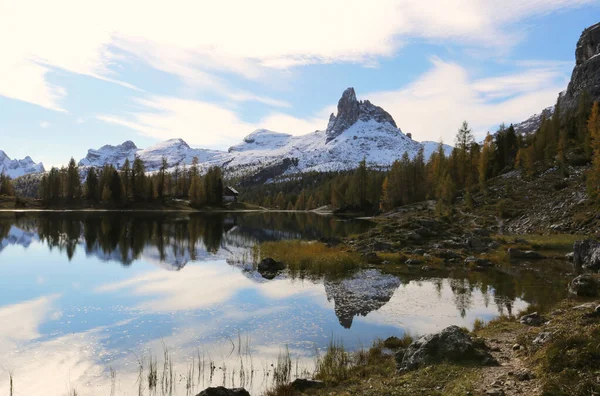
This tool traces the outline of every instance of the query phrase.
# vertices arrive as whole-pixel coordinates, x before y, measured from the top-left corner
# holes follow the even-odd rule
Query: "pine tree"
[[[109,201],[112,199],[112,193],[109,186],[107,185],[105,185],[102,192],[102,201],[108,202]]]
[[[479,163],[479,182],[481,190],[485,192],[487,185],[487,181],[489,176],[490,170],[490,160],[492,156],[493,152],[493,137],[488,132],[484,141],[483,147],[481,151]]]
[[[75,158],[71,158],[69,162],[67,170],[66,193],[66,197],[68,200],[79,199],[81,195],[81,182],[78,168],[74,159]]]
[[[128,200],[132,192],[131,183],[132,185],[131,175],[132,171],[131,170],[131,165],[129,159],[126,159],[121,170],[121,177],[123,185],[123,196],[125,200]]]
[[[285,209],[285,198],[282,192],[280,191],[277,196],[275,200],[275,206],[276,208],[281,210]]]
[[[93,202],[97,202],[100,198],[99,182],[98,179],[95,168],[91,167],[88,171],[85,184],[86,186],[86,198]]]
[[[296,211],[297,210],[305,210],[306,208],[306,199],[304,190],[303,189],[297,198],[295,206]]]
[[[471,130],[466,120],[463,123],[456,136],[456,159],[457,163],[455,179],[459,187],[468,187],[470,180],[470,168],[471,170],[469,152],[471,146],[474,142],[474,138]]]

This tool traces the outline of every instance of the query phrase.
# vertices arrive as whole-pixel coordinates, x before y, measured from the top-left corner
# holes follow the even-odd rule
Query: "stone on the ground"
[[[404,371],[414,370],[423,366],[444,361],[477,363],[483,365],[497,365],[498,363],[489,352],[487,347],[483,341],[473,338],[466,332],[457,326],[449,326],[440,332],[422,337],[410,344],[402,356],[401,362],[398,366],[399,370]],[[401,359],[397,355],[397,361]]]
[[[406,263],[408,265],[419,265],[423,263],[423,260],[415,259],[411,259],[413,258],[406,260],[405,264]]]
[[[466,265],[472,268],[480,269],[484,269],[489,268],[494,266],[494,264],[489,260],[481,258],[479,258],[471,256],[472,257],[467,257],[465,260],[465,265]]]
[[[520,381],[528,381],[534,378],[534,374],[530,371],[526,369],[521,369],[523,370],[519,370],[515,375],[516,378]]]
[[[524,251],[514,248],[509,248],[508,251],[508,255],[510,259],[541,259],[545,258],[545,256],[538,252],[530,250],[526,251]]]
[[[485,394],[487,396],[504,396],[505,394],[505,393],[502,389],[498,388],[493,388],[488,390],[487,390]]]
[[[302,392],[309,389],[321,388],[324,387],[324,383],[321,381],[309,379],[297,378],[299,379],[295,379],[291,384],[291,387],[296,390]]]
[[[572,280],[569,285],[569,292],[577,296],[586,297],[594,297],[598,296],[598,289],[599,285],[596,279],[590,275],[580,275]]]
[[[600,269],[600,242],[594,240],[588,239],[588,240],[575,241],[573,248],[573,258],[575,265],[584,269],[590,269],[596,270]]]
[[[574,261],[574,252],[570,252],[566,254],[565,255],[565,259],[568,261],[572,261],[570,262]]]
[[[382,262],[383,261],[382,259],[377,253],[373,252],[370,252],[365,254],[365,258],[368,264],[378,264]]]
[[[540,345],[542,345],[546,343],[551,340],[553,333],[548,331],[544,331],[539,333],[537,337],[533,340],[533,344]]]
[[[204,390],[195,396],[250,396],[249,392],[243,388],[237,388],[229,389],[221,386],[219,387],[211,387]]]
[[[516,345],[515,343],[512,347],[513,350],[516,351],[521,349],[521,345],[517,343]]]
[[[545,319],[540,315],[536,312],[530,314],[522,316],[519,320],[520,323],[525,324],[531,326],[538,326],[542,325],[545,321]]]

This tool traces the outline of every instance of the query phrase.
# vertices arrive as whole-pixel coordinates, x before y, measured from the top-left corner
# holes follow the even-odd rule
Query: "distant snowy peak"
[[[116,146],[110,145],[106,145],[96,150],[90,148],[86,157],[79,161],[79,165],[83,167],[93,167],[100,168],[107,164],[112,165],[117,168],[121,168],[127,159],[132,164],[137,155],[144,163],[146,170],[151,172],[159,170],[162,164],[163,157],[167,160],[168,168],[172,168],[178,165],[191,165],[194,157],[198,157],[199,163],[207,162],[218,156],[225,154],[225,152],[205,149],[196,149],[192,148],[182,139],[171,139],[157,144],[142,150],[138,148],[133,142],[128,141]]]
[[[15,159],[11,159],[4,151],[0,150],[0,174],[4,174],[13,178],[19,177],[27,174],[45,172],[45,169],[42,163],[36,163],[28,156],[21,160]]]
[[[327,127],[326,132],[328,142],[334,139],[355,124],[359,120],[365,122],[374,121],[378,123],[386,123],[394,128],[398,128],[392,116],[380,107],[372,104],[367,100],[358,102],[354,88],[350,87],[345,90],[338,102],[337,111],[337,115],[331,114]]]
[[[513,125],[515,132],[519,134],[528,135],[536,132],[540,126],[543,119],[547,119],[551,118],[554,112],[554,106],[550,106],[539,113],[533,115],[526,120],[519,123]]]
[[[140,151],[132,141],[126,141],[118,146],[109,145],[105,145],[98,149],[97,150],[93,149],[88,150],[87,156],[79,161],[79,166],[88,167],[102,167],[108,164],[112,165],[117,168],[121,168],[128,158],[131,163],[134,160],[136,153]]]

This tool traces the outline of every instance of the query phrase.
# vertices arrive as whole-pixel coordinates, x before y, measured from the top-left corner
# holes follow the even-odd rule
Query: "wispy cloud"
[[[137,89],[128,82],[121,80],[117,72],[119,64],[136,58],[155,68],[177,76],[187,83],[212,89],[225,95],[230,85],[219,80],[216,76],[223,72],[235,74],[247,79],[271,79],[273,70],[315,63],[350,62],[371,66],[379,58],[393,55],[406,39],[417,37],[481,47],[510,48],[523,37],[524,31],[516,24],[525,18],[591,3],[595,0],[508,0],[501,2],[485,0],[434,0],[426,2],[418,0],[381,0],[374,6],[367,7],[361,0],[345,0],[286,2],[267,0],[225,2],[181,1],[177,3],[109,0],[92,4],[73,0],[60,0],[49,2],[27,0],[2,5],[0,15],[0,47],[3,51],[0,66],[0,95],[32,103],[53,110],[64,111],[61,102],[67,92],[48,81],[48,72],[55,69],[92,76]],[[231,100],[254,100],[274,106],[283,106],[284,102],[241,92],[230,95]]]
[[[393,115],[404,132],[410,132],[416,140],[437,140],[441,138],[446,142],[452,142],[458,128],[463,120],[468,120],[475,132],[480,137],[503,121],[508,123],[521,121],[544,108],[555,103],[558,92],[567,85],[562,73],[555,71],[552,65],[544,69],[539,62],[535,68],[519,70],[513,73],[489,78],[477,79],[472,77],[467,69],[457,64],[433,58],[433,67],[408,86],[399,90],[367,93],[363,95],[384,108]]]

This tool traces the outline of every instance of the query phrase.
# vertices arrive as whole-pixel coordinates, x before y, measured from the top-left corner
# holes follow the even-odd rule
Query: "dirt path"
[[[519,332],[508,332],[500,334],[494,338],[485,339],[487,345],[492,349],[492,354],[498,361],[501,366],[493,367],[486,367],[482,369],[482,377],[477,390],[477,394],[488,395],[504,395],[508,396],[515,395],[541,395],[541,386],[538,380],[535,379],[533,373],[527,369],[521,358],[524,352],[520,349],[513,349]]]

